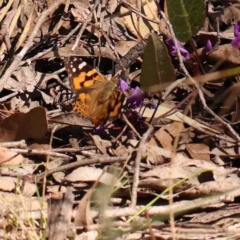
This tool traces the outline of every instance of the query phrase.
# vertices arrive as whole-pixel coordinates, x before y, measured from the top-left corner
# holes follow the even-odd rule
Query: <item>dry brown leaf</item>
[[[37,188],[36,184],[34,184],[26,182],[25,182],[23,187],[23,183],[22,179],[21,182],[18,178],[12,177],[0,177],[0,190],[7,192],[12,192],[16,191],[16,188],[21,189],[21,194],[26,197],[30,197],[34,195],[36,192]],[[23,188],[23,189],[20,188],[24,187]]]
[[[118,3],[120,1],[116,0],[107,0],[106,6],[106,10],[110,13],[113,14],[111,13],[115,12],[116,9],[118,5]]]
[[[6,176],[24,176],[33,174],[33,173],[38,167],[37,163],[36,165],[31,161],[28,159],[24,158],[23,163],[22,165],[16,164],[18,165],[6,165],[6,167],[3,166],[1,170],[1,173]]]
[[[196,159],[191,159],[186,157],[181,154],[176,154],[176,155],[172,160],[173,163],[177,165],[186,166],[194,166],[198,168],[206,169],[211,170],[220,175],[226,175],[228,172],[228,170],[221,167],[220,167],[214,163],[213,162],[209,162],[204,160]]]
[[[13,97],[10,101],[10,109],[13,111],[21,111],[22,108],[25,104],[25,100],[24,102],[21,98]]]
[[[102,154],[106,154],[107,150],[105,149],[112,146],[110,145],[112,145],[110,141],[104,140],[99,137],[101,136],[95,135],[91,135],[91,137],[95,145]]]
[[[116,149],[112,149],[113,153],[117,156],[123,156],[121,155],[129,153],[133,150],[131,149],[128,147],[128,148],[125,146],[121,144],[122,145],[119,145]]]
[[[161,155],[160,148],[154,144],[153,144],[150,142],[146,144],[144,144],[143,149],[143,155],[146,156],[146,161],[151,163],[152,164],[160,165],[161,164],[165,163],[167,160]]]
[[[21,194],[26,197],[32,197],[35,193],[36,195],[37,189],[37,185],[34,183],[25,182],[24,185],[23,189],[21,190]]]
[[[179,179],[172,179],[172,181],[171,183],[169,179],[161,179],[161,181],[159,181],[159,179],[149,177],[149,178],[144,179],[139,181],[139,188],[142,188],[153,189],[158,192],[161,191],[163,191],[170,186],[170,183],[175,184],[179,182]],[[191,188],[192,186],[193,185],[187,182],[184,182],[174,187],[174,192],[177,193],[181,191],[181,192]],[[163,199],[167,199],[169,197],[167,196],[162,196]],[[142,190],[141,191],[142,193]]]
[[[240,21],[240,5],[238,2],[237,4],[233,4],[229,6],[224,9],[223,14],[221,14],[220,19],[224,24],[228,25],[233,23],[233,19],[235,24],[236,23],[239,21]]]
[[[233,147],[217,148],[212,149],[210,153],[215,155],[218,156],[225,156],[229,155],[234,156],[234,155],[238,156],[240,154],[238,153],[240,149],[235,147],[236,146],[231,146]]]
[[[65,193],[67,189],[67,187],[59,185],[55,185],[53,186],[47,186],[47,191],[48,193],[52,193],[54,195],[58,194],[59,192],[61,193]]]
[[[31,214],[30,212],[32,211],[33,216],[34,214],[34,212],[40,211],[39,213],[42,211],[40,210],[45,209],[47,208],[47,204],[46,201],[42,201],[39,197],[26,197],[11,193],[4,192],[0,192],[0,198],[1,210],[3,211],[7,211],[9,214],[9,207],[11,208],[16,207],[14,208],[22,212],[20,213],[19,211],[19,218],[26,217],[27,217],[28,220]],[[39,219],[41,216],[41,214],[39,214]]]
[[[123,56],[132,48],[139,42],[135,41],[118,41],[117,43],[116,41],[115,47],[116,51],[122,56]]]
[[[223,62],[225,67],[230,66],[228,67],[238,66],[240,63],[240,50],[236,48],[232,47],[232,45],[230,44],[223,44],[225,45],[220,45],[216,51],[213,51],[209,56],[208,54],[207,60],[211,62],[215,63],[220,61]],[[201,50],[200,48],[199,53]]]
[[[13,177],[0,177],[0,190],[2,191],[6,191],[10,192],[16,189],[16,187],[17,179]]]
[[[190,222],[201,223],[208,223],[215,222],[219,219],[225,218],[229,216],[235,215],[239,215],[240,214],[240,210],[238,205],[232,206],[225,206],[224,209],[220,209],[213,212],[206,212],[198,214],[194,214],[196,215],[190,220]]]
[[[45,108],[41,107],[37,107],[32,109],[27,113],[26,114],[22,113],[16,113],[5,119],[4,119],[0,125],[0,131],[4,133],[5,131],[5,135],[0,137],[2,137],[0,141],[4,142],[5,141],[21,140],[24,139],[26,140],[30,138],[35,139],[39,139],[43,138],[46,133],[48,129],[48,124],[46,116],[46,112]],[[10,139],[6,139],[7,137],[12,138]]]
[[[77,125],[82,126],[80,125],[92,127],[94,126],[88,119],[84,118],[79,114],[75,112],[71,112],[73,113],[68,113],[62,114],[62,113],[59,115],[51,118],[51,120],[58,121],[56,122],[67,123],[62,125],[64,127],[67,125],[65,124],[72,125]]]
[[[102,169],[91,167],[80,167],[76,169],[71,173],[65,177],[66,182],[67,181],[74,182],[82,181],[80,182],[94,182],[98,180],[99,179],[99,183],[100,182],[107,185],[121,186],[121,182],[119,182],[117,178],[111,174],[102,170]],[[101,176],[100,180],[99,178]]]
[[[75,8],[71,8],[71,12],[74,17],[76,22],[85,22],[85,21],[87,17],[90,13],[89,9],[88,8],[89,6],[84,5],[80,2],[74,2],[73,4]]]
[[[213,179],[220,181],[226,177],[228,173],[230,172],[225,169],[211,162],[208,162],[204,160],[192,159],[185,157],[181,154],[176,154],[176,155],[172,160],[172,165],[169,163],[162,166],[156,167],[152,170],[142,173],[142,177],[156,177],[160,179],[169,179],[171,175],[174,179],[180,179],[188,177],[194,174],[200,173],[201,171],[208,170],[212,171],[213,177]],[[200,183],[198,179],[198,176],[195,176],[188,180],[188,183],[195,185],[201,184]]]
[[[210,161],[209,147],[207,145],[203,144],[186,144],[186,149],[190,155],[193,159],[200,159],[208,161]]]
[[[76,226],[87,226],[91,224],[93,224],[93,220],[91,216],[90,207],[90,202],[94,189],[95,188],[92,188],[88,190],[88,191],[81,200],[78,205],[78,207],[76,213],[75,220],[74,222]]]
[[[153,177],[165,180],[170,179],[170,176],[172,176],[174,180],[175,179],[179,179],[179,180],[187,177],[199,172],[204,169],[188,166],[171,165],[173,166],[171,168],[170,165],[165,165],[167,166],[156,167],[152,170],[145,172],[141,176],[145,178],[149,177]],[[194,185],[200,184],[196,176],[194,177],[193,177],[188,181],[186,182],[189,182]]]
[[[49,170],[56,168],[62,165],[63,164],[63,160],[54,158],[53,160],[49,162],[46,166],[46,169]],[[53,174],[53,179],[54,177],[55,181],[61,183],[63,180],[65,176],[65,173],[63,172],[57,172]]]
[[[140,81],[141,69],[138,69],[134,71],[129,74],[129,79],[131,80]]]
[[[183,114],[178,111],[174,110],[175,111],[171,114],[167,114],[169,115],[165,117],[164,118],[179,122],[187,123],[188,125],[194,127],[192,128],[200,129],[203,131],[207,130],[208,131],[219,134],[220,132],[217,130],[213,128],[211,128],[198,122],[195,120]],[[156,116],[153,118],[157,118],[170,111],[171,109],[173,109],[163,105],[159,105],[157,110],[154,116]],[[146,110],[144,107],[144,113],[143,110],[138,109],[143,116],[144,117],[150,119],[155,111],[155,109],[146,108]]]
[[[46,104],[53,104],[54,100],[53,98],[42,91],[38,90],[41,94],[43,99],[44,100]]]
[[[240,182],[240,181],[239,177],[235,174],[231,174],[226,176],[222,176],[219,178],[215,178],[214,181],[210,181],[204,182],[194,187],[194,189],[190,189],[185,192],[188,196],[193,197],[195,197],[201,195],[209,195],[219,193],[223,193],[235,188],[239,186]]]
[[[28,148],[31,149],[35,149],[46,150],[50,150],[51,148],[52,147],[48,144],[41,144],[36,143],[28,145]]]
[[[27,91],[28,92],[33,92],[37,83],[38,79],[36,79],[36,73],[32,65],[28,66],[24,66],[20,68],[13,73],[13,77],[10,77],[7,83],[4,87],[4,88],[12,91],[23,92]]]
[[[109,16],[106,11],[105,11],[101,13],[101,17],[106,16],[107,19],[102,22],[103,26],[102,25],[102,30],[108,33],[109,37],[113,38],[117,40],[126,40],[128,39],[126,35],[128,35],[127,33],[127,29],[126,29],[124,24],[122,18],[115,16],[114,18],[110,17]],[[106,56],[106,54],[109,54],[109,56],[108,57],[113,60],[112,54],[110,58],[110,54],[112,52],[111,48],[106,43],[106,47],[101,47],[100,51]],[[91,27],[93,26],[88,26],[86,29],[92,33],[97,37],[99,36],[99,31],[93,28]]]
[[[174,142],[174,138],[178,136],[184,128],[183,124],[180,122],[174,122],[172,123],[162,127],[155,133],[153,138],[148,142],[154,145],[158,145],[157,142],[160,142],[163,148],[168,150],[172,150],[174,148],[173,144]]]
[[[40,103],[37,101],[31,101],[29,105],[30,106],[24,106],[20,109],[18,110],[23,113],[28,113],[30,109],[33,109],[37,107],[40,107]]]
[[[179,185],[174,188],[174,192],[182,197],[188,197],[193,198],[205,195],[208,196],[212,194],[221,193],[227,192],[235,187],[239,186],[239,182],[240,180],[237,174],[226,174],[220,175],[219,173],[209,172],[205,172],[200,175],[192,181],[191,179]],[[160,181],[155,178],[157,177],[149,177],[145,179],[140,181],[139,187],[155,189],[157,191],[162,191],[169,187],[169,184],[175,184],[181,180],[173,176],[172,182],[167,178]]]
[[[24,163],[24,157],[21,155],[6,148],[2,147],[0,147],[0,164],[1,166],[10,165],[18,165]]]
[[[122,18],[125,25],[133,35],[134,35],[139,39],[141,39],[145,37],[153,30],[158,33],[159,29],[158,24],[149,21],[140,17],[138,22],[138,15],[132,11],[127,8],[121,6],[120,10],[120,14],[124,16]],[[158,8],[155,2],[156,1],[148,0],[143,0],[142,3],[142,10],[143,8],[142,14],[143,14],[148,18],[152,20],[160,20],[157,18],[158,14]],[[136,8],[137,4],[137,1],[133,0],[129,3]],[[148,21],[148,26],[144,23]],[[151,26],[151,28],[148,27]]]

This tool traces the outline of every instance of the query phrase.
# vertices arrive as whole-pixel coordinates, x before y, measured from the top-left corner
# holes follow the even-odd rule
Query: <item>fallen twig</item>
[[[143,135],[139,145],[139,150],[137,151],[137,155],[135,161],[134,174],[132,188],[132,196],[131,207],[136,207],[137,199],[137,190],[139,182],[140,163],[142,156],[142,150],[144,145],[149,137],[153,131],[154,130],[153,126],[150,125],[148,129]]]

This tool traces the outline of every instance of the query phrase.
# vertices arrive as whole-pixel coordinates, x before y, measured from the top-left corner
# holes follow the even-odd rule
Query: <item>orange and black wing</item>
[[[77,95],[73,105],[75,110],[81,115],[88,118],[96,125],[104,125],[109,118],[113,119],[117,117],[121,109],[125,96],[122,92],[119,91],[116,85],[113,81],[109,81],[94,68],[83,61],[79,58],[71,57],[69,58],[65,58],[64,61],[65,67],[67,71],[72,89],[76,92]]]
[[[100,74],[97,70],[83,61],[79,58],[73,57],[68,57],[70,58],[65,58],[64,61],[65,67],[68,73],[69,79],[73,90],[79,90],[82,88],[89,87],[93,86],[96,82],[97,81],[107,81],[104,76]]]
[[[99,81],[101,82],[105,82],[107,81],[102,75],[98,73],[98,71],[79,58],[74,57],[64,58],[64,63],[69,79],[72,90],[77,94],[76,98],[73,104],[74,108],[78,113],[84,117],[90,118],[89,117],[90,113],[89,112],[89,103],[91,100],[91,93],[94,88],[94,84]]]

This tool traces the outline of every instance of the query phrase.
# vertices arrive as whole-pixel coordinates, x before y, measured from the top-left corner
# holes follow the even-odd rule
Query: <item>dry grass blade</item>
[[[27,22],[21,35],[20,38],[19,38],[14,50],[17,51],[21,46],[24,42],[28,35],[32,21],[33,21],[33,19],[34,5],[31,10],[31,12],[28,18]]]
[[[2,35],[1,37],[1,41],[2,39],[1,44],[0,51],[3,53],[6,48],[6,46],[9,50],[11,47],[10,38],[11,34],[9,32],[9,27],[16,11],[16,9],[14,9],[10,11],[7,14],[7,15],[2,24],[1,35]],[[2,54],[0,55],[1,57],[2,55]],[[7,43],[7,47],[6,45]]]
[[[3,8],[1,9],[0,14],[0,23],[6,15],[12,4],[14,0],[10,0],[7,5]]]
[[[10,38],[12,34],[14,28],[16,27],[17,23],[18,20],[21,12],[22,6],[20,5],[17,10],[16,13],[15,13],[10,25],[8,33],[8,37]],[[0,57],[3,54],[6,49],[6,46],[3,42],[2,45],[0,49]]]
[[[19,19],[22,7],[21,5],[20,5],[15,13],[13,18],[9,27],[8,33],[8,37],[10,38],[15,27],[16,27],[18,19]],[[6,47],[5,43],[2,43],[2,45],[0,49],[0,57],[3,54],[6,49]]]

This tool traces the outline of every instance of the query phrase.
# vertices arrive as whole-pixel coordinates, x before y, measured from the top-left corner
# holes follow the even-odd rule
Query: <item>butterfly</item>
[[[101,74],[94,68],[83,61],[79,58],[73,57],[68,58],[64,58],[64,63],[69,79],[72,90],[76,93],[76,97],[73,103],[74,110],[78,112],[82,117],[87,118],[93,123],[97,126],[103,126],[108,120],[112,120],[116,118],[121,111],[123,105],[126,98],[124,93],[119,90],[117,84],[118,78],[113,78],[109,81]]]

